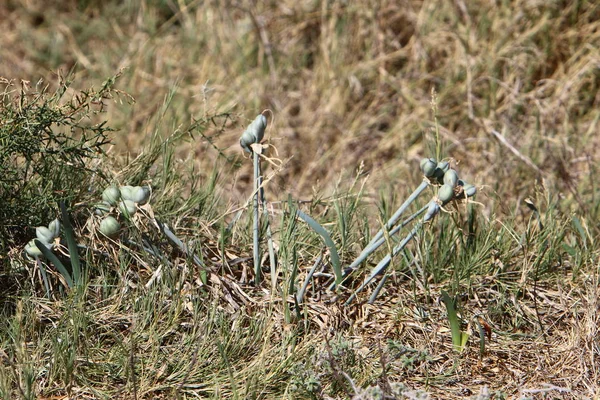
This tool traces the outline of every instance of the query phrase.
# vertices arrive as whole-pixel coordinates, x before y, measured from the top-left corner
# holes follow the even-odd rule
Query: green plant
[[[390,235],[397,232],[424,211],[428,210],[422,218],[405,237],[401,242],[394,246],[391,252],[381,259],[364,281],[345,303],[348,304],[354,300],[359,293],[379,275],[383,274],[395,256],[403,250],[406,246],[418,233],[430,221],[439,213],[442,207],[454,200],[466,199],[475,195],[476,191],[475,187],[459,179],[456,171],[450,168],[449,163],[445,161],[437,162],[432,158],[423,158],[420,163],[420,169],[424,176],[424,180],[408,199],[399,208],[385,225],[374,237],[348,269],[349,274],[373,252],[384,243],[383,237],[384,231],[390,229],[407,209],[430,184],[439,184],[437,195],[424,207],[419,210],[397,227],[390,231]],[[381,288],[380,285],[368,301],[372,303]]]
[[[263,114],[259,114],[243,133],[240,139],[240,146],[247,152],[252,153],[253,157],[254,184],[253,197],[253,248],[254,264],[255,284],[258,285],[261,281],[260,237],[259,204],[263,206],[267,227],[267,231],[269,242],[269,251],[271,264],[271,268],[273,275],[276,267],[275,262],[274,249],[272,243],[268,214],[264,197],[264,192],[262,188],[262,178],[260,170],[260,159],[263,149],[261,144],[267,124],[266,118]]]
[[[461,326],[461,322],[458,316],[456,304],[456,300],[450,297],[447,292],[443,291],[441,293],[443,302],[446,308],[447,312],[447,317],[450,325],[452,341],[453,345],[453,349],[458,352],[462,352],[464,349],[469,337],[467,333],[462,330]]]
[[[58,200],[71,201],[82,199],[94,177],[102,179],[102,170],[92,167],[89,161],[103,154],[104,146],[109,143],[108,133],[112,130],[96,117],[104,111],[104,101],[114,97],[112,86],[116,78],[109,80],[99,89],[92,88],[67,96],[70,91],[71,80],[60,78],[55,92],[50,92],[47,86],[38,86],[32,89],[24,82],[20,87],[9,81],[3,81],[2,95],[0,99],[0,173],[0,218],[0,251],[5,251],[8,244],[22,244],[29,233],[29,227],[43,224],[46,215],[51,215]]]

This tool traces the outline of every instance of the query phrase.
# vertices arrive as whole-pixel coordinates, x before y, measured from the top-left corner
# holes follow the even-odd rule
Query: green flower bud
[[[250,145],[254,143],[259,143],[262,141],[267,124],[267,120],[265,116],[260,113],[246,129],[243,133],[240,139],[240,144],[243,149],[247,152],[251,152]]]
[[[435,169],[434,176],[440,184],[444,184],[443,179],[445,174],[449,169],[450,167],[448,162],[446,161],[442,161],[437,164],[437,168]]]
[[[30,256],[36,258],[42,257],[44,255],[43,254],[40,249],[36,246],[34,240],[31,240],[25,247],[25,252]]]
[[[120,188],[121,198],[124,200],[128,200],[133,201],[134,187],[130,186],[123,186]]]
[[[145,204],[148,200],[150,196],[150,189],[146,186],[143,187],[137,186],[132,189],[132,201],[141,205]]]
[[[475,195],[477,191],[477,189],[474,185],[467,183],[464,184],[463,190],[465,194],[467,197],[471,197]]]
[[[440,206],[434,201],[430,201],[427,212],[425,216],[424,217],[424,221],[428,221],[430,220],[438,214],[440,210]]]

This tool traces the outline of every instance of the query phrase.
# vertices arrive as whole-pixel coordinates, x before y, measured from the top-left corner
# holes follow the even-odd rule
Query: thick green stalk
[[[254,262],[255,284],[259,285],[261,281],[260,250],[259,247],[260,240],[259,223],[259,195],[260,173],[259,154],[253,150],[254,179],[253,212],[253,254]]]
[[[375,241],[372,240],[370,244],[366,247],[352,264],[344,270],[344,279],[354,271],[368,256],[374,252],[384,243],[386,239],[385,237],[381,237],[379,240]],[[389,236],[393,236],[405,226],[411,222],[421,214],[426,211],[429,205],[426,205],[414,213],[400,224],[390,231]],[[330,285],[329,290],[333,290],[335,287],[335,282]]]
[[[276,282],[277,272],[277,268],[273,241],[268,209],[263,187],[262,186],[262,175],[259,170],[259,188],[260,198],[263,210],[263,216],[265,221],[266,227],[266,231],[268,248],[270,264],[271,278],[272,287],[275,288]],[[260,169],[260,163],[259,166]]]
[[[373,238],[369,244],[365,248],[357,258],[348,268],[350,269],[354,269],[363,262],[366,258],[380,247],[386,240],[384,236],[383,237],[383,231],[379,231],[382,233],[381,235],[375,235],[379,238]],[[417,216],[426,211],[428,206],[424,206],[389,232],[389,236],[393,236],[395,234],[405,226],[409,223],[413,221]]]
[[[371,247],[375,242],[383,238],[384,234],[384,229],[387,231],[394,226],[397,221],[411,204],[415,201],[418,196],[429,186],[429,182],[427,180],[423,180],[421,183],[410,196],[399,208],[392,216],[384,226],[383,228],[378,231],[369,244],[365,249],[365,251]]]

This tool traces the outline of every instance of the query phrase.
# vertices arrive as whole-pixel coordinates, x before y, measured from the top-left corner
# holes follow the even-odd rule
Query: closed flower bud
[[[440,184],[444,184],[443,179],[445,174],[449,169],[449,163],[446,161],[442,161],[437,164],[437,168],[435,170],[434,174],[433,174]]]
[[[137,186],[132,189],[132,198],[131,200],[136,203],[141,205],[145,204],[148,200],[150,195],[150,189],[146,186],[143,187]]]
[[[267,124],[267,120],[265,116],[260,113],[246,129],[243,133],[240,139],[240,144],[243,149],[247,152],[252,152],[250,145],[254,143],[259,143],[262,141]]]
[[[131,186],[123,186],[120,188],[121,198],[124,200],[128,200],[133,201],[133,196],[134,188]]]
[[[424,217],[424,221],[428,221],[430,220],[438,214],[440,210],[440,206],[434,201],[430,201],[427,212],[425,216]]]
[[[132,215],[136,212],[137,208],[136,204],[131,200],[124,200],[119,203],[119,208],[122,213],[128,215]]]
[[[467,197],[471,197],[475,195],[477,191],[477,189],[474,185],[467,183],[464,184],[463,190],[465,194]]]

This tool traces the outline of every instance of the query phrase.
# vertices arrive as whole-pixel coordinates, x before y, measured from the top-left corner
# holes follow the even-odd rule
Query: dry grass
[[[179,145],[172,168],[179,176],[167,179],[160,163],[149,172],[160,185],[156,209],[184,238],[197,240],[211,272],[209,285],[202,284],[197,271],[178,253],[169,254],[173,267],[160,284],[145,287],[159,264],[130,249],[100,242],[96,246],[110,256],[93,259],[99,270],[85,296],[73,295],[51,302],[28,296],[5,305],[8,325],[2,329],[0,391],[5,398],[208,398],[374,398],[377,386],[389,396],[417,398],[419,389],[434,398],[499,398],[598,398],[600,379],[598,233],[599,206],[595,176],[599,159],[600,77],[600,5],[593,1],[415,1],[225,2],[134,0],[108,2],[11,0],[0,5],[0,28],[4,32],[0,55],[0,77],[53,84],[55,71],[75,69],[74,88],[98,85],[122,69],[117,87],[137,99],[135,104],[115,101],[104,116],[118,130],[111,153],[115,176],[123,182],[141,170],[123,154],[137,155],[153,146],[151,137],[166,137],[214,114],[202,138]],[[345,307],[317,280],[300,315],[266,284],[261,289],[248,286],[250,244],[245,216],[230,233],[223,230],[251,193],[251,163],[241,160],[238,140],[243,128],[264,108],[274,112],[266,135],[284,164],[267,186],[269,199],[285,202],[287,195],[314,202],[307,205],[332,232],[347,263],[365,242],[366,226],[379,223],[378,205],[386,213],[416,186],[418,159],[434,154],[432,137],[437,122],[446,155],[454,159],[462,177],[480,186],[475,246],[470,244],[466,207],[444,217],[421,236],[403,264],[399,260],[379,302]],[[282,264],[297,262],[301,280],[322,249],[318,237],[301,225],[292,240],[284,237],[286,204],[275,203],[280,242],[296,243]],[[461,314],[472,335],[464,353],[453,352],[440,290],[458,293]],[[352,184],[361,165],[359,180],[365,179],[359,212],[351,217],[335,211],[335,203]],[[192,184],[209,182],[216,165],[219,171],[218,185],[200,202]],[[539,232],[524,199],[530,197],[540,209],[545,229]],[[31,288],[40,287],[36,272],[14,252],[12,266],[26,266]],[[482,355],[479,351],[478,317],[492,328]],[[437,111],[432,110],[432,90],[436,97]],[[338,222],[348,217],[347,231]]]

